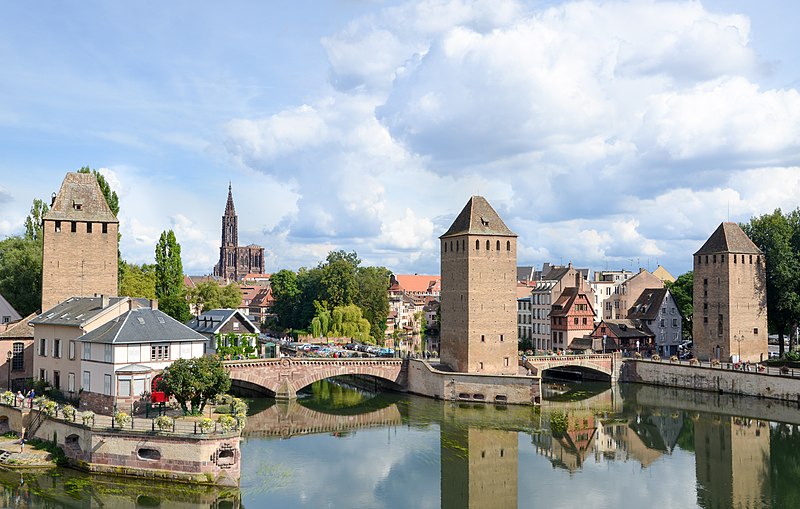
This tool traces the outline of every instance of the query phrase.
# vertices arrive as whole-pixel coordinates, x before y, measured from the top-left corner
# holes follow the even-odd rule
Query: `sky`
[[[230,182],[238,215],[240,243],[264,246],[267,272],[315,266],[332,250],[356,251],[365,265],[382,265],[397,273],[438,274],[440,236],[473,194],[485,196],[518,237],[518,264],[569,263],[598,270],[665,267],[676,276],[691,269],[692,255],[723,220],[742,222],[777,209],[792,210],[800,206],[800,36],[800,3],[789,1],[712,0],[708,1],[381,1],[377,0],[178,2],[3,2],[0,7],[0,238],[21,233],[33,198],[47,199],[59,188],[65,173],[87,165],[100,170],[120,196],[121,254],[130,263],[152,263],[159,233],[172,228],[181,244],[185,273],[209,274],[219,255],[221,221]]]

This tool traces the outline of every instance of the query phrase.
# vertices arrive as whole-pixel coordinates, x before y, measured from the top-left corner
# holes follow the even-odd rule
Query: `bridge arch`
[[[235,387],[248,389],[281,399],[295,399],[297,391],[317,381],[344,375],[353,375],[370,376],[395,384],[402,385],[403,360],[391,358],[385,359],[348,359],[282,358],[280,359],[261,359],[242,361],[225,361],[225,366]]]
[[[536,376],[541,376],[548,370],[562,368],[574,368],[582,372],[588,372],[599,373],[609,377],[613,382],[616,377],[617,358],[612,354],[599,354],[597,355],[570,355],[548,356],[528,357],[526,361],[525,366],[530,369],[532,374]]]

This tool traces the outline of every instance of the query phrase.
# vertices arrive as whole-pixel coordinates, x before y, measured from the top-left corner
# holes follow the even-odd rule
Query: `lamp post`
[[[603,334],[602,339],[602,353],[605,354],[605,344],[607,336],[606,334]]]
[[[744,335],[742,334],[738,334],[740,335],[734,335],[733,339],[737,342],[738,348],[738,362],[742,362],[741,357],[741,343],[744,339]]]
[[[10,349],[7,353],[7,366],[8,364],[7,373],[7,380],[8,390],[10,391],[12,390],[11,383],[11,365],[13,357],[13,353]]]

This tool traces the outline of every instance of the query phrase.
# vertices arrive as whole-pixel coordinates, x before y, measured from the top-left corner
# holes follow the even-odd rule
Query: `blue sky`
[[[597,269],[655,267],[657,261],[677,275],[691,268],[691,255],[722,220],[747,221],[751,216],[800,206],[800,33],[793,24],[799,17],[796,2],[709,1],[705,2],[556,2],[466,1],[392,2],[343,0],[330,2],[157,2],[5,3],[0,6],[0,54],[4,70],[0,92],[0,237],[19,233],[33,197],[46,198],[59,187],[64,173],[88,165],[101,170],[121,196],[122,256],[132,262],[151,262],[159,232],[172,227],[182,245],[186,272],[208,274],[216,260],[228,181],[232,182],[243,244],[258,243],[267,249],[267,271],[314,265],[333,249],[356,250],[365,263],[383,265],[399,273],[438,273],[438,237],[473,194],[485,195],[519,237],[519,264],[572,263]]]

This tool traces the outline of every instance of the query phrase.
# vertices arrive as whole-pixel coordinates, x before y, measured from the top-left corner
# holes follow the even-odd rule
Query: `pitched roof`
[[[1,294],[0,297],[0,317],[9,317],[8,322],[14,322],[20,320],[22,317]]]
[[[626,319],[619,319],[617,320],[603,320],[595,328],[595,334],[603,324],[618,338],[654,337],[654,333],[645,325],[641,325],[638,329],[634,320]]]
[[[750,240],[737,223],[729,222],[723,222],[694,255],[702,254],[723,253],[762,254],[761,250]]]
[[[60,189],[55,198],[48,212],[43,218],[47,220],[60,220],[89,221],[113,223],[119,223],[109,207],[94,175],[90,173],[82,173],[68,172],[65,177]]]
[[[628,311],[628,319],[651,320],[656,319],[660,308],[668,291],[666,288],[648,288],[643,290],[639,297]]]
[[[232,188],[229,182],[229,187],[227,200],[224,215],[227,216],[235,216],[236,214],[233,200],[232,195]]]
[[[140,308],[131,310],[89,332],[78,338],[78,341],[87,342],[120,344],[166,342],[205,341],[205,337],[161,311],[148,308]]]
[[[658,264],[658,267],[651,273],[660,279],[665,282],[675,282],[676,278],[668,271],[662,266]]]
[[[40,324],[73,326],[80,327],[104,309],[102,302],[102,297],[72,297],[47,310],[34,318],[30,323],[36,325]],[[113,305],[123,300],[128,299],[128,297],[110,297],[108,301],[108,306]],[[140,301],[148,301],[145,299],[132,299]]]
[[[424,293],[431,292],[433,293],[441,291],[441,276],[437,275],[416,275],[394,274],[393,279],[398,284],[391,289],[399,290],[403,290],[407,292],[413,292]]]
[[[193,330],[205,334],[217,334],[225,324],[234,316],[238,314],[245,326],[251,329],[249,332],[260,333],[258,327],[249,320],[242,312],[237,309],[213,309],[203,313],[198,317],[191,319],[186,325]]]
[[[446,232],[440,238],[452,236],[468,234],[472,235],[517,236],[505,224],[497,213],[483,196],[472,196],[464,208]]]
[[[33,313],[28,316],[13,323],[5,324],[5,329],[0,332],[0,338],[34,338],[34,330],[30,323],[30,321],[37,315]]]

